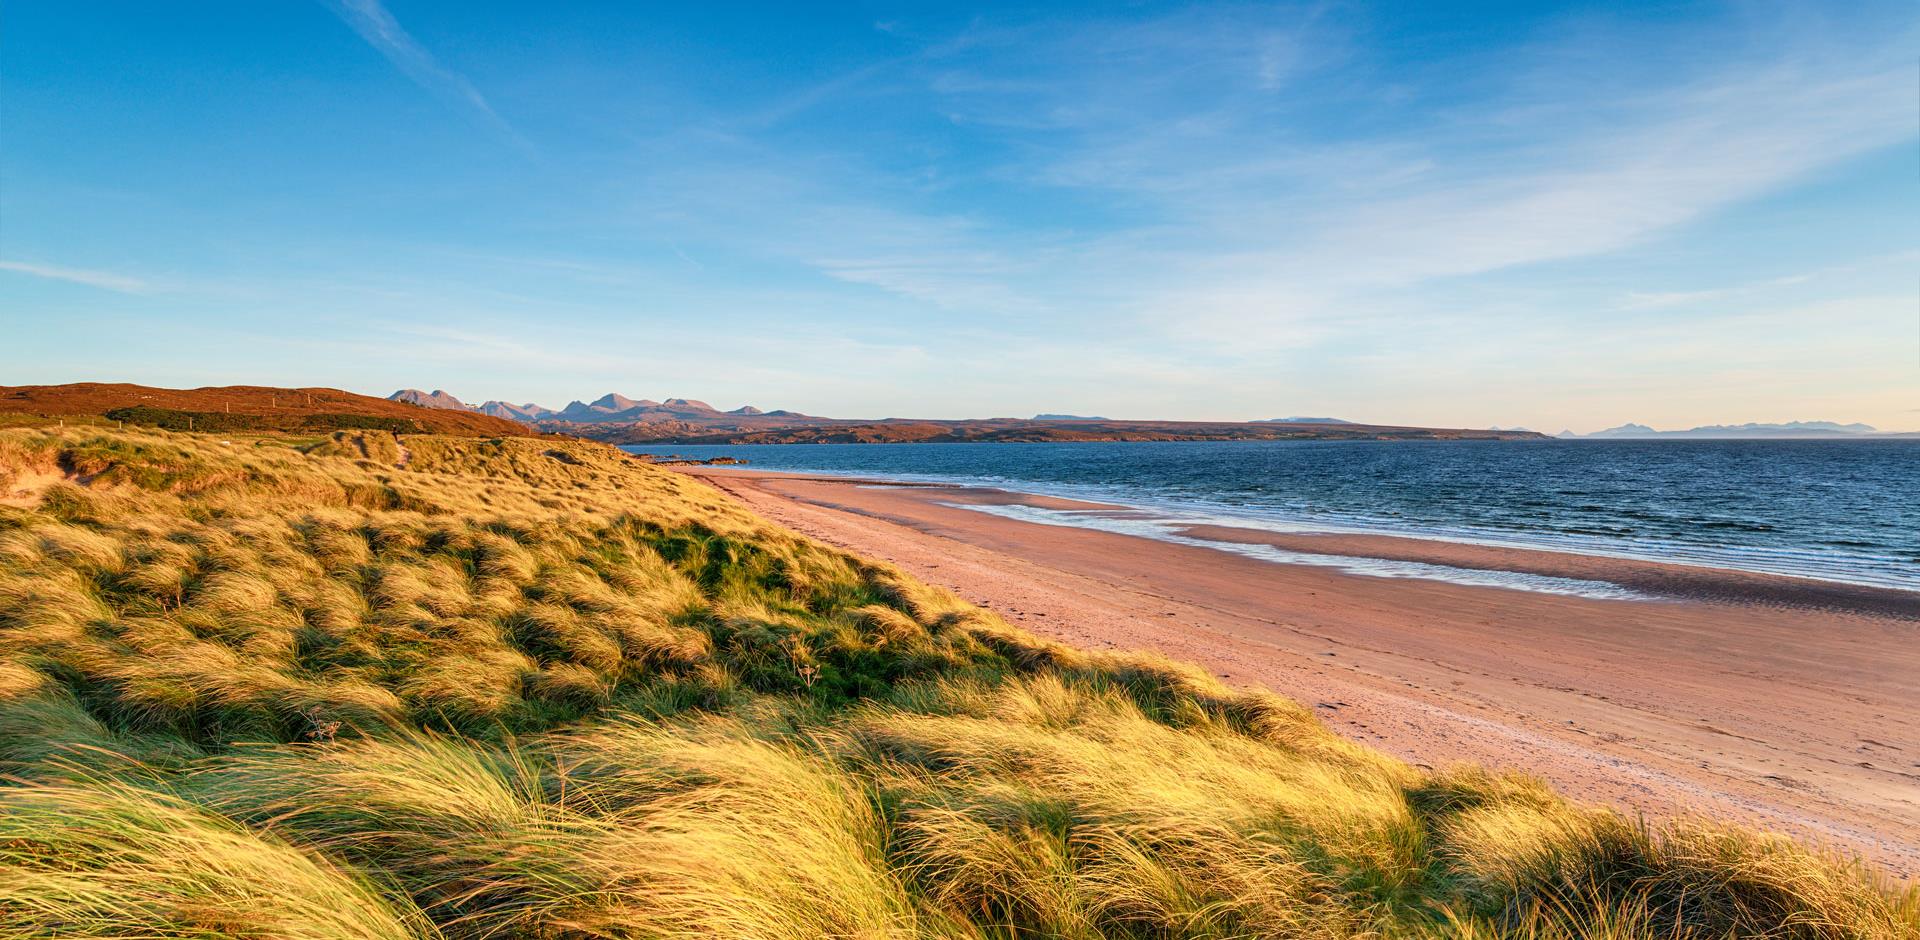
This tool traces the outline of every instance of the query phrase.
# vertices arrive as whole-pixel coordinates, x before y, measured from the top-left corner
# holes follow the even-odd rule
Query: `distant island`
[[[1346,425],[1355,424],[1355,422],[1337,418],[1325,417],[1312,417],[1290,416],[1265,419],[1260,419],[1259,423],[1317,424],[1340,425]]]
[[[568,434],[618,444],[722,444],[1163,441],[1326,439],[1365,440],[1501,440],[1546,439],[1545,435],[1529,432],[1357,424],[1343,419],[1295,417],[1242,422],[1132,420],[1042,412],[1032,418],[938,419],[842,419],[748,406],[723,411],[703,401],[683,398],[637,399],[612,392],[590,402],[573,401],[561,409],[489,401],[475,407],[442,390],[401,389],[388,396],[389,400],[434,410],[459,410],[517,420],[543,432]]]
[[[1644,424],[1630,423],[1583,435],[1564,430],[1555,436],[1562,439],[1675,439],[1690,440],[1713,439],[1826,439],[1911,438],[1920,437],[1920,432],[1882,432],[1864,423],[1840,423],[1828,421],[1792,421],[1780,423],[1749,423],[1733,425],[1708,425],[1679,430],[1657,430]]]

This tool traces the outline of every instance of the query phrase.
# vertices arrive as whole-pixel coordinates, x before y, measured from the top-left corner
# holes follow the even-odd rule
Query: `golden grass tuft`
[[[22,786],[0,789],[0,936],[220,937],[225,936],[284,937],[317,940],[404,940],[434,936],[433,924],[346,869],[182,800],[119,783]]]

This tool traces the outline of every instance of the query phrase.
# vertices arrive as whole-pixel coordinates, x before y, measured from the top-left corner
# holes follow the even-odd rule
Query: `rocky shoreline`
[[[750,462],[746,459],[726,456],[720,456],[705,458],[695,458],[672,454],[660,455],[641,453],[630,453],[632,458],[657,466],[711,466],[744,465]]]

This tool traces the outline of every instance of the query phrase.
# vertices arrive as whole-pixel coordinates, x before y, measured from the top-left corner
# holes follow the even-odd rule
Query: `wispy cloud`
[[[1894,271],[1904,276],[1920,258],[1920,250],[1909,250],[1862,258],[1851,262],[1793,274],[1698,289],[1661,291],[1628,291],[1618,306],[1623,310],[1648,310],[1726,302],[1743,302],[1777,295],[1785,289],[1808,285],[1819,286],[1827,285],[1842,286],[1858,280],[1862,275],[1882,271]]]
[[[1811,275],[1791,275],[1752,283],[1727,287],[1680,291],[1630,291],[1621,307],[1628,310],[1648,310],[1731,300],[1749,297],[1763,291],[1802,284],[1810,279]]]
[[[358,34],[411,80],[423,88],[467,109],[483,124],[523,148],[531,148],[530,143],[496,112],[492,105],[467,77],[443,65],[404,29],[379,0],[328,0],[328,6]]]
[[[1527,263],[1589,256],[1617,250],[1731,204],[1768,192],[1817,168],[1910,137],[1912,68],[1898,65],[1834,77],[1786,69],[1754,78],[1715,80],[1710,87],[1690,89],[1648,103],[1634,124],[1594,134],[1578,132],[1555,143],[1551,161],[1518,172],[1511,161],[1484,178],[1442,180],[1429,192],[1365,208],[1330,232],[1329,252],[1362,259],[1382,275],[1405,278],[1440,277],[1479,273]]]
[[[0,260],[0,270],[8,271],[46,279],[69,282],[121,293],[140,294],[152,292],[153,286],[142,279],[105,271],[75,268],[21,261]]]
[[[1051,272],[1058,279],[1124,294],[1139,326],[1257,354],[1370,330],[1386,312],[1407,310],[1394,296],[1442,281],[1490,277],[1510,269],[1612,255],[1642,246],[1858,155],[1914,137],[1911,34],[1831,36],[1800,22],[1764,23],[1702,55],[1679,32],[1636,36],[1630,49],[1670,43],[1681,55],[1646,52],[1647,67],[1617,71],[1618,37],[1580,22],[1563,24],[1538,42],[1442,62],[1431,73],[1384,74],[1344,53],[1355,45],[1337,26],[1308,17],[1254,22],[1194,14],[1143,23],[1052,31],[977,32],[973,49],[995,52],[977,63],[960,57],[928,77],[928,89],[962,124],[988,129],[1018,143],[1000,175],[1049,195],[1082,191],[1091,203],[1117,211],[1122,223],[1079,234]],[[964,242],[919,264],[912,271],[915,285],[1018,275],[1022,269],[982,269]],[[1458,84],[1475,89],[1470,99],[1437,101]],[[1284,93],[1294,79],[1312,79],[1314,94]],[[1647,307],[1709,298],[1645,296]],[[982,225],[1005,252],[1004,228]]]

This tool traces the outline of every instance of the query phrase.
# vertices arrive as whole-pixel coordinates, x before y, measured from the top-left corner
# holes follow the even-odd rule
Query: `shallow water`
[[[1675,562],[1920,591],[1920,441],[1873,441],[1210,442],[711,446],[655,445],[627,448],[638,452],[744,457],[752,468],[975,484],[1147,508],[1181,519],[1289,532],[1389,534]]]

